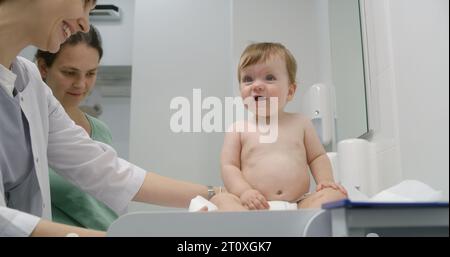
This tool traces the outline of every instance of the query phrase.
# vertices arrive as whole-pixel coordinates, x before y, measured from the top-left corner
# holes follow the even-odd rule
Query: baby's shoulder
[[[294,122],[297,124],[304,125],[305,125],[311,122],[310,119],[310,118],[303,114],[299,113],[286,113],[286,116],[289,121]]]
[[[286,118],[287,116],[287,122],[283,123],[286,124],[290,124],[286,126],[295,128],[298,131],[303,132],[306,130],[308,130],[313,126],[310,118],[307,116],[303,114],[299,113],[287,113]]]
[[[237,121],[231,124],[226,128],[226,132],[229,133],[239,133],[245,131],[245,129],[247,126],[247,122],[243,121]]]

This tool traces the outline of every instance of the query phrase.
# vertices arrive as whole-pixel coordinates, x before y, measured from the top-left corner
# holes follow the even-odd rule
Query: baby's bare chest
[[[241,160],[243,161],[255,158],[261,158],[273,156],[278,156],[293,157],[297,158],[302,155],[305,155],[304,136],[304,130],[300,127],[288,127],[290,128],[280,127],[275,141],[271,143],[262,143],[260,139],[261,135],[261,132],[250,132],[241,134],[242,136],[241,141],[242,145],[241,152]]]

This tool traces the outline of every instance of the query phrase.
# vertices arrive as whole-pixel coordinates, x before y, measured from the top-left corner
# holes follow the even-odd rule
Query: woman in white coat
[[[61,175],[106,204],[117,213],[123,213],[131,200],[169,206],[187,208],[191,199],[198,195],[209,197],[214,193],[206,186],[175,180],[146,171],[119,158],[114,150],[108,145],[93,141],[81,127],[76,126],[53,95],[48,87],[42,82],[39,71],[33,63],[17,56],[22,49],[30,45],[52,52],[57,52],[60,46],[70,35],[80,31],[88,32],[89,28],[88,14],[95,5],[96,0],[0,0],[0,236],[62,236],[72,233],[89,236],[103,236],[105,232],[91,230],[50,222],[51,210],[48,176],[48,165],[56,169]]]

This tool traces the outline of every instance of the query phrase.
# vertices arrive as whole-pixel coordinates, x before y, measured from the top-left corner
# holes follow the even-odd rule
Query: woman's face
[[[32,20],[33,24],[29,24],[33,28],[31,32],[32,43],[39,48],[53,53],[57,52],[64,41],[73,34],[80,31],[87,32],[89,31],[89,13],[94,7],[94,1],[84,0],[34,0],[32,1],[36,16],[41,18],[37,20]]]
[[[76,45],[65,45],[61,50],[58,56],[51,67],[46,67],[43,61],[39,61],[39,66],[42,76],[48,85],[52,90],[55,96],[65,108],[69,107],[78,107],[80,103],[90,92],[94,85],[96,80],[97,70],[99,63],[99,54],[97,50],[89,46],[85,43],[80,43]]]

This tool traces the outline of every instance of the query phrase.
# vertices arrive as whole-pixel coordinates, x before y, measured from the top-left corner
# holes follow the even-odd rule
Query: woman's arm
[[[135,201],[143,202],[152,204],[182,208],[188,208],[191,200],[198,195],[202,196],[208,200],[208,186],[188,182],[174,179],[156,174],[157,173],[148,172],[141,187],[133,199]],[[218,188],[215,188],[215,192],[218,193]]]
[[[102,237],[106,235],[106,233],[102,231],[91,230],[83,228],[56,223],[42,219],[41,219],[33,231],[30,236],[35,237],[63,237],[69,234],[76,234],[77,236],[88,237]]]

